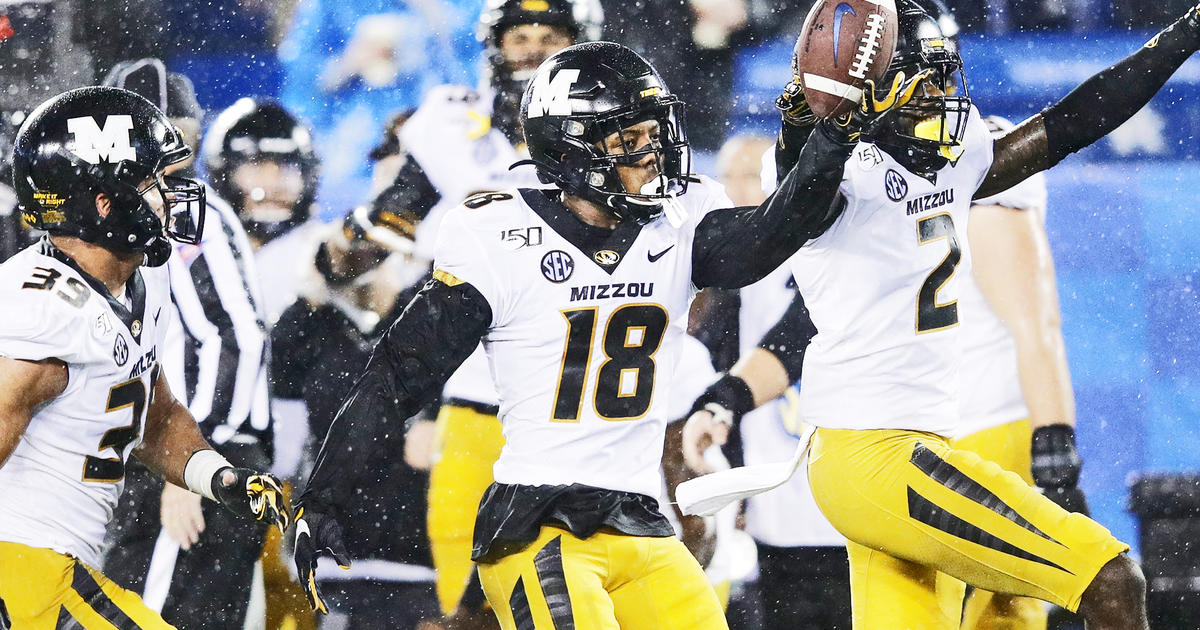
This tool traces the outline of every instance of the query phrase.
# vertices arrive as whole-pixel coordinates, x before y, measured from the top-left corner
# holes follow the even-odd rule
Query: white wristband
[[[211,448],[195,452],[189,459],[185,467],[184,476],[185,483],[191,491],[215,501],[217,500],[212,491],[212,481],[217,472],[224,468],[233,466],[221,455]]]

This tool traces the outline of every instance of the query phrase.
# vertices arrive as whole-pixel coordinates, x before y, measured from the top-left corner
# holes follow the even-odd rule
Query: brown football
[[[815,114],[823,118],[840,115],[848,112],[859,103],[866,80],[879,80],[885,73],[895,52],[898,24],[895,0],[818,0],[806,18],[794,51],[794,64],[802,83],[806,99]]]

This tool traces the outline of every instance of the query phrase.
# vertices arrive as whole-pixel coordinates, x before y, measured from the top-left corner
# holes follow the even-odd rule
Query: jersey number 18
[[[605,357],[596,374],[594,409],[599,416],[607,420],[625,420],[639,418],[647,412],[651,402],[656,367],[654,357],[662,342],[668,322],[667,310],[656,304],[629,304],[616,309],[609,318],[603,334],[602,345]],[[553,420],[560,422],[579,422],[582,400],[591,367],[591,356],[598,312],[596,307],[562,311],[569,326],[553,409]]]

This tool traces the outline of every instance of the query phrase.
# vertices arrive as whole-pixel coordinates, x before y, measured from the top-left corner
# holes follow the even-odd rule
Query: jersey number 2
[[[918,334],[950,328],[958,324],[957,300],[944,304],[937,303],[937,293],[953,275],[957,266],[961,260],[961,250],[952,216],[944,213],[924,218],[917,223],[919,242],[923,246],[946,238],[949,248],[948,254],[924,281],[919,292],[917,302],[916,329]]]
[[[83,475],[83,480],[89,482],[104,482],[113,483],[121,481],[125,474],[124,450],[139,437],[142,430],[147,403],[147,391],[145,383],[139,377],[115,386],[110,389],[106,412],[115,412],[132,407],[133,417],[133,424],[108,430],[103,436],[98,446],[98,450],[113,449],[117,454],[117,458],[86,457]]]
[[[596,374],[594,409],[599,416],[607,420],[635,419],[645,414],[651,403],[656,365],[653,359],[662,342],[668,322],[668,314],[662,306],[651,304],[633,304],[620,307],[612,313],[606,324],[602,344],[605,357]],[[562,312],[569,325],[554,405],[553,420],[560,422],[577,422],[580,416],[582,399],[589,374],[592,348],[597,319],[597,309],[593,307]]]

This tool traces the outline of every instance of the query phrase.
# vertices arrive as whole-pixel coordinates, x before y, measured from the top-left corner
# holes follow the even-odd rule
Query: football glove
[[[1076,450],[1076,443],[1073,427],[1065,424],[1055,424],[1037,428],[1033,433],[1032,448],[1032,476],[1037,486],[1042,489],[1045,496],[1067,511],[1090,515],[1086,499],[1084,495],[1077,485],[1082,466],[1082,461]]]
[[[842,143],[854,143],[864,139],[872,138],[890,112],[906,105],[910,102],[921,83],[932,74],[932,70],[925,70],[909,78],[902,71],[897,73],[887,94],[880,98],[876,91],[875,80],[867,80],[863,90],[863,97],[858,108],[846,115],[822,120],[819,126],[830,139]]]
[[[699,411],[707,411],[713,414],[713,419],[730,427],[736,426],[744,414],[754,409],[754,402],[753,395],[745,381],[742,378],[725,373],[706,389],[694,402],[692,408],[689,412],[689,417]]]
[[[227,467],[218,471],[211,480],[213,496],[229,510],[242,517],[266,522],[279,528],[281,533],[285,532],[291,523],[291,516],[283,491],[282,485],[277,478],[268,473],[262,473],[251,469]],[[231,483],[225,483],[227,472],[232,472],[233,476]]]
[[[307,511],[303,505],[296,510],[295,533],[293,544],[293,556],[298,578],[308,600],[310,607],[315,611],[328,614],[328,608],[320,596],[315,579],[315,572],[318,558],[322,555],[331,555],[341,568],[346,569],[350,568],[350,559],[343,540],[343,532],[340,526],[332,516],[314,511]]]
[[[776,101],[776,107],[781,113],[782,118],[785,124],[800,127],[810,127],[816,123],[818,119],[809,106],[804,94],[800,76],[793,76],[792,81],[787,84]]]

